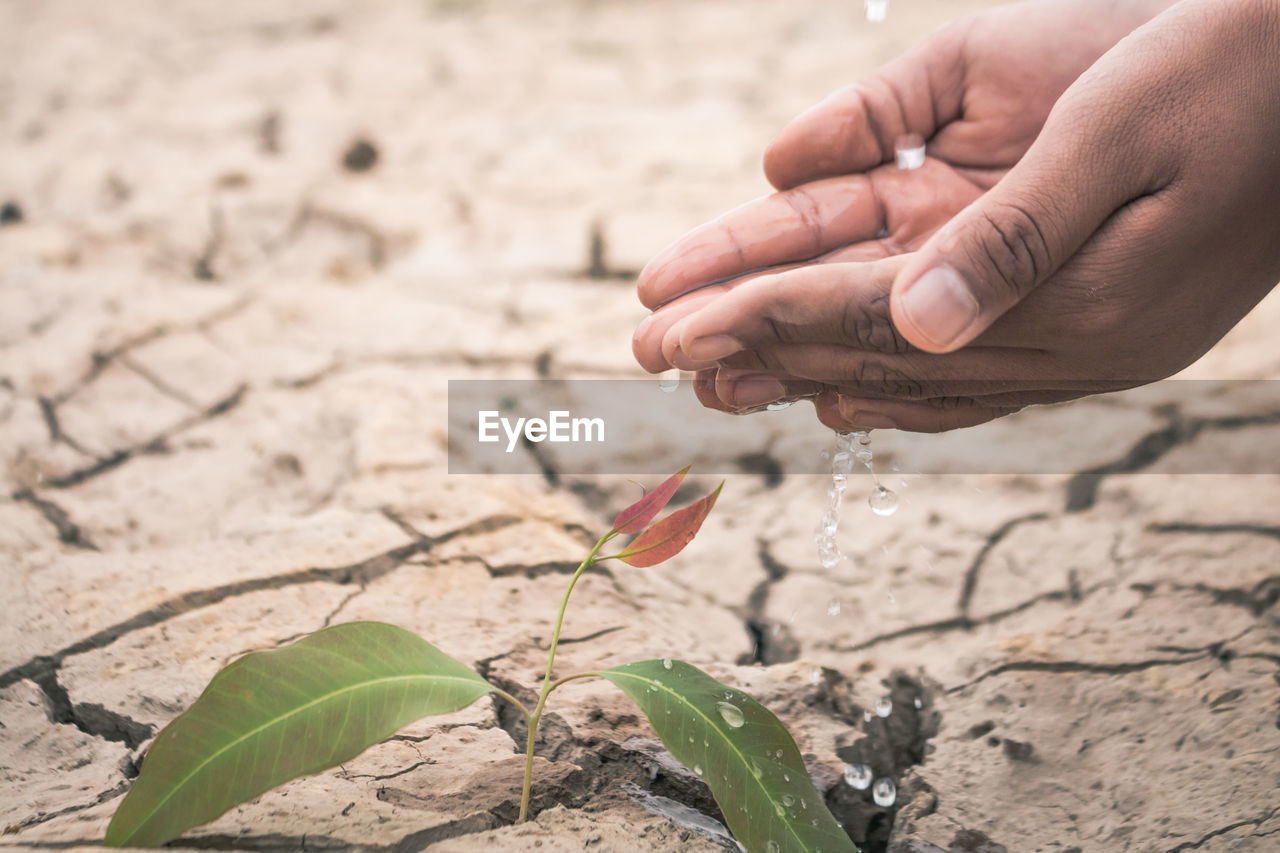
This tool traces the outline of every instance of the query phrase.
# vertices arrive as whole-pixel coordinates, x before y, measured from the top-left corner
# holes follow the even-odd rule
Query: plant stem
[[[527,816],[531,790],[534,750],[537,728],[543,712],[546,700],[553,687],[551,679],[553,666],[564,618],[570,596],[579,578],[595,562],[596,555],[601,548],[617,534],[611,531],[599,539],[574,573],[563,596],[550,644],[547,664],[538,701],[532,713],[528,718],[528,731],[525,767],[520,808],[516,824],[523,823]]]

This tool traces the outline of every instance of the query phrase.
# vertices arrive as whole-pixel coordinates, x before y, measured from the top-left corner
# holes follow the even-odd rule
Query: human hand
[[[872,264],[833,263],[721,286],[719,296],[691,295],[661,312],[637,333],[637,356],[652,370],[661,358],[688,368],[719,354],[715,394],[702,382],[704,403],[742,404],[734,394],[744,369],[781,379],[788,396],[839,388],[844,397],[819,396],[820,417],[837,427],[898,425],[910,429],[944,429],[984,420],[1022,405],[1133,384],[1166,375],[1198,356],[1268,290],[1279,274],[1275,254],[1276,161],[1266,156],[1266,141],[1276,133],[1274,37],[1276,5],[1258,1],[1230,6],[1192,1],[1160,17],[1119,45],[1068,91],[1034,147],[1004,180],[939,234],[916,236],[918,255]],[[903,297],[939,262],[971,283],[961,324],[948,341]],[[852,111],[843,122],[828,121],[791,136],[816,146],[818,168],[833,168],[821,145],[855,158]],[[697,283],[697,268],[715,267],[715,256],[692,265],[656,259],[641,282],[642,298],[662,291],[651,282]],[[747,206],[724,218],[730,234],[749,246],[747,226],[769,229]],[[882,242],[848,245],[829,261],[889,254]],[[728,356],[692,342],[716,334],[729,335],[743,350]],[[1199,283],[1224,270],[1234,275],[1229,292],[1207,290]],[[813,206],[809,218],[830,230],[831,206]],[[1211,252],[1196,251],[1190,239],[1202,235],[1216,238]],[[1221,155],[1242,145],[1247,147],[1238,170]],[[1197,215],[1207,199],[1224,211],[1216,220]],[[955,176],[972,177],[971,168],[944,162]],[[697,231],[667,256],[697,242]],[[930,154],[939,155],[940,131],[930,143]],[[922,172],[901,175],[940,184]],[[1011,8],[1044,11],[1056,3]]]

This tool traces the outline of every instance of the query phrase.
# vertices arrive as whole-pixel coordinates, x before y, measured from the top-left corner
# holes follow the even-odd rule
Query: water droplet
[[[826,536],[834,536],[838,529],[839,519],[836,511],[829,509],[822,517],[820,523],[822,531]]]
[[[837,599],[833,599],[827,604],[826,612],[828,616],[837,616],[840,614],[842,607],[841,602]]]
[[[892,515],[897,511],[899,500],[897,494],[884,486],[879,486],[872,494],[868,500],[868,504],[877,515],[884,517]]]
[[[923,708],[923,700],[919,697],[915,697],[913,701],[914,707],[918,710]]]
[[[691,734],[688,738],[688,742],[691,744],[695,743],[695,738]]]
[[[876,701],[875,712],[878,717],[885,718],[889,717],[892,712],[893,706],[890,697],[886,696],[880,698]]]
[[[766,409],[769,411],[779,411],[787,409],[793,405],[794,401],[789,401],[785,400],[783,401],[779,401],[766,405]]]
[[[876,781],[872,792],[874,801],[876,805],[887,808],[893,805],[896,799],[896,787],[894,782],[888,778],[882,778]]]
[[[869,711],[864,711],[864,723],[867,723],[871,721],[873,714]]]
[[[790,778],[789,774],[784,772],[783,777],[785,782],[790,782]],[[784,798],[784,804],[789,805],[792,803],[785,802],[786,798]]]
[[[807,808],[807,804],[804,798],[800,798],[800,805],[802,810],[808,809]]]
[[[820,682],[822,677],[822,673],[821,669],[815,668],[809,672],[809,681],[812,686],[817,686]]]
[[[775,758],[778,760],[782,760],[784,754],[782,749],[778,749],[775,754]]]
[[[926,146],[923,138],[918,134],[911,133],[898,137],[895,143],[895,157],[897,167],[901,170],[914,170],[920,168],[925,163]]]
[[[865,790],[872,784],[873,774],[871,768],[864,764],[847,764],[844,769],[843,774],[843,778],[846,784],[858,790]]]
[[[743,712],[737,707],[726,702],[718,702],[717,708],[721,716],[728,725],[732,728],[741,728],[745,723]]]
[[[785,807],[789,807],[795,803],[795,799],[792,795],[788,794],[784,794],[782,798],[782,802]]]
[[[705,738],[703,742],[704,748],[709,747],[709,740]]]
[[[668,670],[672,669],[673,664],[672,660],[668,658],[664,658],[662,662],[663,667]]]
[[[887,594],[887,598],[888,602],[892,605],[896,605],[896,598],[891,590]]]
[[[823,567],[827,569],[835,568],[840,563],[841,557],[838,553],[824,553],[820,555],[820,561]],[[829,609],[829,615],[837,615],[830,613]]]
[[[784,816],[785,810],[783,806],[779,803],[775,803],[775,811],[778,817]]]
[[[780,853],[780,847],[778,842],[771,840],[767,841],[765,849],[766,849],[767,853]]]
[[[673,393],[679,388],[680,380],[680,372],[677,370],[670,370],[661,374],[657,383],[659,389],[665,393]]]
[[[757,779],[761,777],[762,771],[758,764],[753,760],[750,763],[750,768],[753,775]]]
[[[853,454],[857,461],[865,465],[869,465],[873,461],[874,455],[872,450],[868,447],[859,447]]]
[[[851,435],[851,447],[853,440],[856,440],[858,444],[865,446],[870,444],[871,440],[870,432],[865,431],[857,431]]]
[[[701,765],[695,763],[694,770],[695,774],[700,777],[703,776],[704,771]]]
[[[725,699],[728,700],[733,698],[733,694],[732,691],[725,691],[724,696]]]

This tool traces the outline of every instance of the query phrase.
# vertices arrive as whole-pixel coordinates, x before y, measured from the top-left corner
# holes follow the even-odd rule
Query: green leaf
[[[611,532],[622,534],[632,534],[640,532],[661,510],[671,499],[692,466],[689,465],[669,478],[642,498],[620,512],[616,518]]]
[[[357,621],[322,630],[281,649],[247,655],[219,671],[196,702],[158,735],[143,764],[142,772],[115,813],[103,842],[108,846],[154,847],[215,818],[234,806],[297,777],[313,774],[347,761],[417,718],[459,710],[495,689],[480,676],[414,634],[389,624]]]
[[[714,506],[723,487],[723,481],[715,491],[696,502],[673,513],[647,528],[620,553],[613,556],[633,566],[644,567],[656,565],[676,555],[691,542]]]
[[[821,795],[814,788],[793,738],[775,715],[746,694],[725,685],[688,663],[652,660],[623,665],[598,673],[624,691],[643,711],[669,752],[708,783],[732,833],[751,853],[773,853],[798,851],[858,853],[855,845],[826,808]]]

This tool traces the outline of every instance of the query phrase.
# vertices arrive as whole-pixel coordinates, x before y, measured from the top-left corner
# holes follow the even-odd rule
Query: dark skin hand
[[[781,399],[813,396],[821,421],[837,429],[889,427],[935,431],[976,424],[1023,407],[1151,381],[1175,373],[1207,350],[1280,280],[1280,3],[1275,0],[1185,0],[1164,12],[1168,0],[1049,0],[1001,7],[947,27],[869,79],[830,97],[788,126],[765,155],[766,174],[781,192],[729,212],[678,241],[649,263],[639,279],[640,298],[656,312],[636,330],[635,355],[645,369],[698,369],[698,393],[705,405],[736,412]],[[921,170],[900,171],[891,163],[893,140],[911,131],[927,139],[929,156]]]

